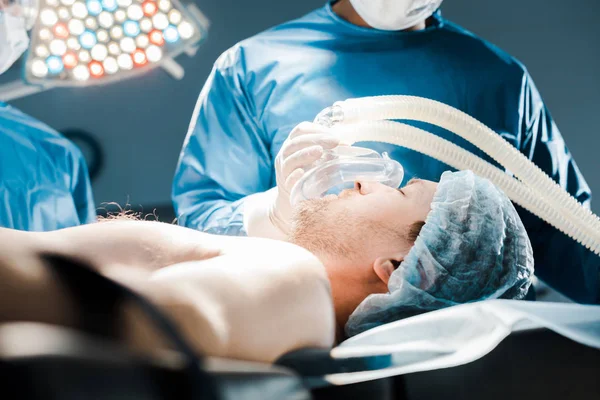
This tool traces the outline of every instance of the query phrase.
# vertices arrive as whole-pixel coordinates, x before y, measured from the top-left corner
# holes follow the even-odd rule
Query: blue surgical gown
[[[31,231],[47,231],[93,222],[96,215],[86,163],[80,151],[74,144],[46,125],[12,107],[0,102],[0,227]]]
[[[521,151],[581,202],[590,207],[591,192],[570,154],[560,133],[525,67],[505,52],[435,13],[425,30],[414,32],[390,32],[358,27],[338,17],[329,4],[300,18],[273,28],[239,43],[220,56],[199,96],[176,172],[172,194],[177,214],[182,225],[214,233],[243,234],[243,207],[246,196],[269,189],[275,185],[274,160],[282,144],[295,125],[302,121],[312,121],[319,111],[339,100],[373,95],[414,95],[436,100],[464,111],[490,127]],[[540,278],[576,301],[599,302],[599,277],[600,259],[524,210],[519,210],[535,250],[536,271]],[[407,179],[415,176],[437,181],[448,165],[407,149],[380,143],[361,143],[381,152],[386,151],[404,166]],[[450,140],[487,159],[482,152],[462,139],[440,128],[421,123],[409,122]]]

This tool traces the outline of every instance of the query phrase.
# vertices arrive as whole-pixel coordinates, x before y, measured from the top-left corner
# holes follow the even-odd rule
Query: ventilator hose
[[[522,182],[508,175],[503,171],[487,161],[483,160],[457,145],[421,129],[397,122],[387,121],[365,121],[349,125],[339,126],[333,129],[344,137],[344,141],[349,144],[365,140],[365,133],[368,132],[368,140],[388,143],[408,148],[439,160],[450,166],[459,170],[471,170],[478,175],[487,178],[507,194],[510,199],[532,213],[545,220],[554,227],[580,243],[600,256],[600,232],[585,229],[575,217],[563,215],[551,204]]]
[[[550,204],[554,204],[561,213],[574,215],[580,219],[581,223],[595,231],[600,232],[600,219],[576,200],[532,162],[495,132],[469,115],[448,105],[433,100],[410,96],[376,96],[349,100],[334,103],[332,115],[344,125],[359,121],[370,120],[398,119],[424,121],[441,127],[460,136],[476,146],[497,162],[512,172],[524,183],[536,191],[540,196],[545,197]],[[367,134],[361,140],[371,140]]]

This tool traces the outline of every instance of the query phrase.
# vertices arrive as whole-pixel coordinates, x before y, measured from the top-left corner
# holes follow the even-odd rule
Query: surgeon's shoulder
[[[328,30],[323,26],[331,22],[324,16],[324,8],[320,8],[300,17],[275,26],[261,32],[239,42],[222,53],[215,63],[215,68],[224,71],[234,69],[245,71],[255,71],[275,60],[281,55],[281,50],[294,46],[303,45],[314,35],[322,35],[324,30]]]
[[[34,140],[40,141],[44,140],[61,138],[61,135],[55,130],[44,123],[16,108],[0,102],[0,116],[1,126],[3,130],[18,130],[20,134],[20,138],[25,137],[30,137]]]
[[[496,45],[482,38],[461,26],[445,19],[443,28],[442,28],[448,38],[453,44],[453,48],[460,49],[460,56],[464,56],[470,63],[480,64],[492,69],[507,74],[514,74],[515,77],[522,77],[526,70],[523,64],[513,56]]]
[[[23,154],[31,153],[30,156],[34,158],[39,158],[43,157],[53,159],[56,167],[65,162],[68,170],[70,164],[73,159],[82,159],[83,157],[79,148],[63,135],[48,125],[14,107],[0,103],[0,131],[10,131],[18,133],[19,141],[14,143],[12,148],[18,147]],[[15,136],[11,135],[1,135],[0,142],[10,140]]]

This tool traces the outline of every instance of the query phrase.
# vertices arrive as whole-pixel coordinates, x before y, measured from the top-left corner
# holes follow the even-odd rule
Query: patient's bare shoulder
[[[309,251],[301,247],[291,243],[271,239],[248,237],[220,237],[220,247],[223,254],[245,254],[263,260],[276,261],[274,264],[268,264],[277,269],[290,268],[306,271],[305,273],[315,274],[326,278],[325,270],[319,259]]]
[[[198,343],[202,350],[211,355],[269,362],[290,351],[307,347],[331,348],[334,340],[335,319],[329,283],[324,267],[316,257],[306,250],[291,244],[267,239],[241,238],[226,239],[223,255],[198,263],[192,263],[166,268],[159,273],[160,279],[177,279],[180,283],[177,287],[181,289],[186,285],[192,297],[199,296],[193,303],[198,305],[196,312],[204,328],[210,327],[211,337],[210,346]],[[198,332],[192,328],[189,332]]]
[[[251,353],[259,353],[271,360],[280,356],[285,352],[306,347],[331,347],[334,341],[335,321],[331,291],[325,268],[318,258],[305,249],[290,243],[268,239],[252,238],[243,238],[236,247],[236,254],[246,260],[242,268],[248,274],[258,273],[263,277],[256,282],[256,298],[260,300],[261,305],[256,308],[256,321],[247,329],[255,333]],[[234,342],[245,341],[243,336]],[[232,346],[236,351],[242,347]]]

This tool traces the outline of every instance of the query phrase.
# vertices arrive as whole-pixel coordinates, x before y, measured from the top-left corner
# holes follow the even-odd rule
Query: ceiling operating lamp
[[[195,54],[198,44],[206,35],[208,21],[195,5],[184,6],[177,0],[39,0],[37,17],[30,35],[30,44],[24,65],[23,77],[26,84],[36,87],[28,90],[32,93],[54,87],[101,85],[139,75],[153,68],[162,67],[177,79],[181,79],[184,73],[183,68],[172,59],[184,52],[191,56]],[[28,94],[26,90],[16,88],[12,96],[3,93],[2,99],[21,97]]]

